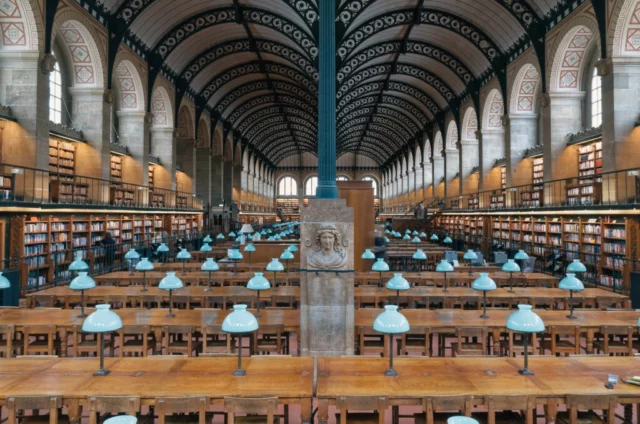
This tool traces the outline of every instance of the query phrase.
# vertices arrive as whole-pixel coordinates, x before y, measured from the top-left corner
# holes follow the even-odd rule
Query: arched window
[[[374,196],[378,196],[378,185],[376,180],[372,177],[367,176],[362,178],[363,181],[371,181],[372,183],[373,188],[374,192]]]
[[[316,191],[318,184],[318,177],[315,176],[308,179],[307,180],[305,186],[305,196],[310,197],[315,197]]]
[[[599,127],[602,123],[602,104],[601,81],[601,77],[597,75],[597,69],[594,67],[591,85],[591,127]]]
[[[337,181],[349,181],[349,179],[345,176],[338,176],[336,180]]]
[[[49,75],[50,94],[49,105],[49,120],[60,125],[62,122],[62,76],[60,70],[59,62],[55,62],[54,69]]]
[[[298,194],[297,182],[291,177],[285,177],[280,180],[278,187],[278,196],[297,196]]]

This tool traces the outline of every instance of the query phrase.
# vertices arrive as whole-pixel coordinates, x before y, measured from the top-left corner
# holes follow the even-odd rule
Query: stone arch
[[[489,93],[485,101],[483,113],[482,127],[484,130],[501,129],[503,128],[502,118],[504,114],[504,100],[499,90],[494,87]]]
[[[431,157],[431,143],[429,138],[427,137],[426,136],[423,145],[423,151],[424,159],[428,161]]]
[[[194,138],[194,133],[193,116],[190,109],[185,105],[181,105],[178,115],[177,130],[177,134],[178,138],[185,139]]]
[[[280,189],[280,184],[286,179],[290,178],[295,184],[295,194],[292,194],[292,196],[297,196],[300,194],[300,190],[304,188],[300,185],[300,180],[297,175],[296,175],[289,173],[285,173],[287,174],[280,175],[277,180],[276,183],[276,192],[278,196],[282,195]]]
[[[40,8],[37,2],[30,0],[0,0],[0,27],[2,30],[2,37],[0,37],[0,50],[11,51],[38,51],[43,49],[44,45],[44,30],[43,17],[40,12]]]
[[[619,1],[610,21],[616,23],[609,30],[611,40],[609,44],[609,53],[611,57],[629,56],[640,56],[640,0],[628,0],[624,1]]]
[[[444,149],[443,138],[441,133],[439,129],[434,138],[434,146],[433,157],[442,157],[442,152]]]
[[[477,115],[474,107],[471,106],[466,109],[463,116],[463,120],[461,138],[465,140],[477,140],[476,132],[478,129],[478,124]]]
[[[235,149],[233,153],[233,164],[236,166],[241,166],[243,162],[242,163],[241,150],[241,146],[239,143],[235,145]]]
[[[223,129],[222,124],[219,123],[215,128],[213,134],[212,146],[211,147],[213,156],[218,156],[223,154]]]
[[[156,85],[152,93],[151,105],[152,121],[152,128],[173,128],[173,112],[172,103],[168,93],[165,87]]]
[[[196,140],[195,147],[199,149],[204,149],[210,147],[210,139],[209,141],[210,133],[208,121],[205,117],[201,117],[197,129]]]
[[[550,53],[549,57],[553,58],[551,65],[551,70],[547,73],[549,79],[548,86],[550,92],[566,91],[573,92],[580,91],[581,85],[583,80],[582,76],[588,59],[587,54],[593,43],[598,43],[598,37],[594,35],[598,33],[597,25],[594,20],[585,16],[579,16],[566,24],[561,33],[556,36],[556,42]]]
[[[105,47],[102,41],[98,36],[94,25],[85,17],[75,10],[67,9],[57,15],[55,19],[52,38],[59,41],[59,45],[63,46],[63,53],[71,70],[73,86],[82,87],[106,87],[106,58]]]
[[[144,111],[146,100],[143,82],[139,71],[133,61],[127,58],[119,61],[115,67],[114,78],[114,84],[116,95],[114,102],[117,106],[118,110]]]
[[[231,138],[232,138],[229,134],[226,139],[224,141],[224,149],[223,154],[225,163],[226,162],[231,162],[233,159],[233,147]]]
[[[446,142],[446,149],[457,150],[457,144],[459,140],[459,135],[457,126],[455,120],[452,119],[449,123],[447,131]]]
[[[527,63],[522,66],[518,72],[511,88],[510,103],[509,111],[512,113],[523,114],[535,114],[537,111],[537,98],[540,86],[540,74],[537,68],[532,63]]]

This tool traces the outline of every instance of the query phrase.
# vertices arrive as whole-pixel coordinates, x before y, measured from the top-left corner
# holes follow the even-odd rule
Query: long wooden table
[[[224,319],[231,311],[227,310],[211,309],[173,310],[176,316],[172,318],[167,317],[168,309],[161,309],[121,309],[116,311],[124,325],[148,325],[155,334],[157,340],[162,340],[163,331],[165,326],[191,326],[196,331],[201,331],[205,325],[221,325]],[[60,309],[38,308],[34,309],[12,308],[0,308],[0,325],[14,325],[16,330],[21,331],[29,325],[46,326],[54,326],[60,337],[62,356],[66,355],[68,344],[68,334],[75,327],[80,329],[85,319],[78,317],[80,311],[72,309]],[[299,333],[300,322],[299,311],[284,309],[261,311],[261,317],[257,318],[259,325],[283,325],[285,331]],[[158,342],[156,354],[160,354],[162,347]],[[95,310],[86,307],[86,313],[90,314]],[[251,310],[254,314],[256,310]]]
[[[402,273],[404,278],[411,282],[421,285],[428,284],[443,284],[445,277],[444,273],[430,271],[421,273],[413,272],[408,272]],[[542,273],[535,272],[522,275],[518,273],[513,274],[513,279],[526,279],[527,285],[548,286],[556,287],[558,283],[558,278],[553,276]],[[473,281],[479,277],[479,272],[474,272],[470,277],[469,273],[462,271],[450,272],[446,275],[448,283],[470,286]],[[379,273],[371,271],[369,274],[363,273],[355,275],[355,283],[376,283],[379,279]],[[508,285],[510,274],[502,271],[492,272],[487,271],[492,279],[499,285]],[[384,284],[396,272],[390,271],[382,273],[382,280]],[[485,272],[481,267],[480,272]]]
[[[444,307],[451,307],[460,302],[473,302],[480,308],[482,293],[471,288],[461,287],[453,287],[444,292],[442,288],[418,286],[400,293],[402,299],[406,299],[408,304],[413,305],[417,302],[429,303],[434,302],[442,303]],[[567,309],[569,292],[554,288],[528,288],[515,288],[513,294],[506,288],[500,288],[486,293],[488,302],[494,304],[538,303],[542,301],[556,304],[561,303]],[[86,302],[91,303],[101,302],[112,296],[124,297],[124,302],[135,307],[142,307],[142,301],[151,297],[160,297],[164,303],[169,300],[169,292],[150,286],[146,292],[142,292],[140,286],[117,287],[113,286],[99,286],[93,289],[85,291]],[[256,292],[241,286],[232,286],[214,287],[210,292],[203,286],[187,286],[173,292],[174,296],[187,297],[190,304],[208,304],[214,300],[225,307],[227,302],[232,302],[235,297],[245,297],[256,296]],[[81,297],[80,292],[71,290],[65,285],[27,294],[26,298],[28,307],[36,307],[36,302],[63,303],[67,309],[71,303],[79,304]],[[613,303],[624,308],[630,307],[630,299],[626,296],[601,289],[588,288],[574,295],[576,302],[580,301],[600,307],[604,304],[608,306]],[[371,286],[354,287],[355,304],[357,308],[365,304],[379,306],[384,303],[395,302],[396,292]],[[289,297],[298,302],[300,298],[300,288],[296,286],[280,286],[261,292],[261,300],[271,300],[273,304],[277,298]]]
[[[142,286],[143,276],[142,272],[136,272],[132,275],[126,271],[119,271],[96,276],[94,279],[98,285],[107,285],[126,286],[134,284]],[[246,272],[240,272],[236,273],[230,272],[219,271],[211,273],[211,279],[212,283],[225,285],[246,284],[255,274]],[[180,278],[185,285],[191,285],[206,284],[209,280],[209,273],[200,271],[192,271],[184,274],[181,272],[176,272],[176,276]],[[277,282],[288,285],[295,281],[299,281],[299,274],[295,272],[278,272],[276,275]],[[146,273],[146,285],[158,285],[161,279],[166,276],[166,272],[158,271],[153,270]],[[273,272],[265,272],[265,276],[273,283]]]
[[[567,394],[612,395],[618,396],[618,403],[625,405],[639,404],[640,400],[640,387],[620,381],[612,391],[604,386],[609,374],[615,374],[622,378],[640,374],[640,359],[633,357],[529,357],[529,367],[536,375],[524,377],[517,372],[523,367],[523,358],[490,358],[479,360],[475,358],[397,358],[393,363],[399,377],[387,377],[382,374],[389,366],[388,360],[372,357],[352,357],[348,358],[319,358],[318,363],[318,375],[316,395],[319,401],[318,418],[320,423],[328,422],[328,406],[335,403],[337,396],[387,396],[389,404],[395,407],[411,405],[421,406],[423,397],[438,395],[455,395],[472,394],[476,405],[484,405],[487,396],[512,395],[535,396],[537,403],[546,406],[547,422],[555,422],[558,404],[564,404]],[[625,422],[631,423],[631,408],[625,408]]]
[[[4,404],[8,396],[31,395],[61,395],[69,413],[72,422],[79,423],[81,416],[81,406],[85,407],[90,396],[139,396],[144,405],[155,405],[156,397],[176,397],[192,395],[208,395],[212,404],[221,404],[225,397],[277,397],[280,404],[301,404],[301,422],[310,422],[314,364],[311,357],[298,358],[270,356],[243,358],[243,366],[247,376],[235,377],[231,374],[237,367],[237,360],[233,358],[205,358],[161,357],[105,359],[105,366],[111,373],[107,376],[92,376],[99,366],[97,358],[45,359],[36,357],[26,358],[4,359],[0,361],[0,402]]]

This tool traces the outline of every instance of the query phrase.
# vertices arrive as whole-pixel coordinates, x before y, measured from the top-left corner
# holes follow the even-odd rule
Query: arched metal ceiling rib
[[[236,122],[236,129],[245,135],[250,134],[254,131],[255,125],[263,119],[272,118],[280,116],[280,111],[278,106],[272,105],[267,105],[267,107],[255,108],[251,110],[251,113],[246,115]],[[290,116],[300,118],[304,125],[309,129],[317,132],[317,117],[308,114],[304,111],[291,106],[285,106],[286,111]]]
[[[255,97],[252,97],[229,112],[228,116],[232,118],[233,124],[238,124],[233,126],[239,128],[239,124],[258,108],[263,105],[275,106],[281,114],[280,106],[292,107],[304,112],[309,116],[315,116],[313,108],[306,104],[303,99],[295,96],[286,95],[282,95],[280,100],[282,104],[276,104],[275,100],[275,96],[267,91],[261,91],[263,92],[250,93]],[[295,113],[295,115],[302,116],[298,113]]]
[[[386,103],[390,105],[395,105],[403,109],[415,119],[419,123],[425,126],[428,121],[426,115],[418,108],[411,103],[400,97],[390,94],[382,94],[379,96],[365,96],[355,99],[346,106],[338,113],[337,120],[339,123],[350,112],[356,109],[374,104],[382,104]]]

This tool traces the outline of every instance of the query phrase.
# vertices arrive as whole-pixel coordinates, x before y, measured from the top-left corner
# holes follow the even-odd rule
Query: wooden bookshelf
[[[132,207],[135,206],[136,194],[136,190],[124,185],[119,184],[110,186],[110,204],[112,205]]]
[[[154,188],[154,175],[155,167],[153,164],[149,164],[148,167],[148,187],[152,189]]]
[[[0,174],[0,200],[6,200],[13,199],[14,195],[15,179],[13,174],[4,176]]]
[[[499,194],[491,195],[490,200],[490,208],[493,209],[501,209],[505,207],[505,201],[506,195],[503,193]]]
[[[601,203],[602,193],[602,141],[595,141],[588,144],[581,145],[578,149],[578,164],[579,176],[576,184],[571,184],[567,185],[566,190],[567,204],[570,206],[587,205],[596,205]]]
[[[470,195],[468,198],[468,209],[479,209],[479,199],[477,195]]]
[[[82,182],[75,176],[76,172],[76,154],[75,143],[54,137],[50,137],[49,142],[49,170],[52,174],[50,176],[50,192],[51,200],[55,203],[66,203],[83,204],[88,203],[88,184]]]
[[[503,166],[500,168],[501,176],[501,187],[504,191],[506,188],[507,183],[506,172],[506,168],[507,167]]]
[[[593,182],[592,183],[580,184],[568,184],[566,187],[566,191],[567,205],[572,206],[578,206],[582,205],[587,206],[600,204],[602,196],[602,182]]]
[[[293,214],[299,214],[300,211],[299,206],[299,202],[297,198],[278,198],[276,202],[276,207],[280,209],[284,215]]]
[[[122,173],[122,168],[123,162],[121,156],[113,154],[111,154],[110,161],[110,179],[112,183],[121,183],[123,174]]]
[[[521,207],[540,207],[543,203],[543,191],[544,187],[543,180],[543,167],[544,161],[543,157],[537,157],[532,159],[532,183],[531,190],[521,192]]]

